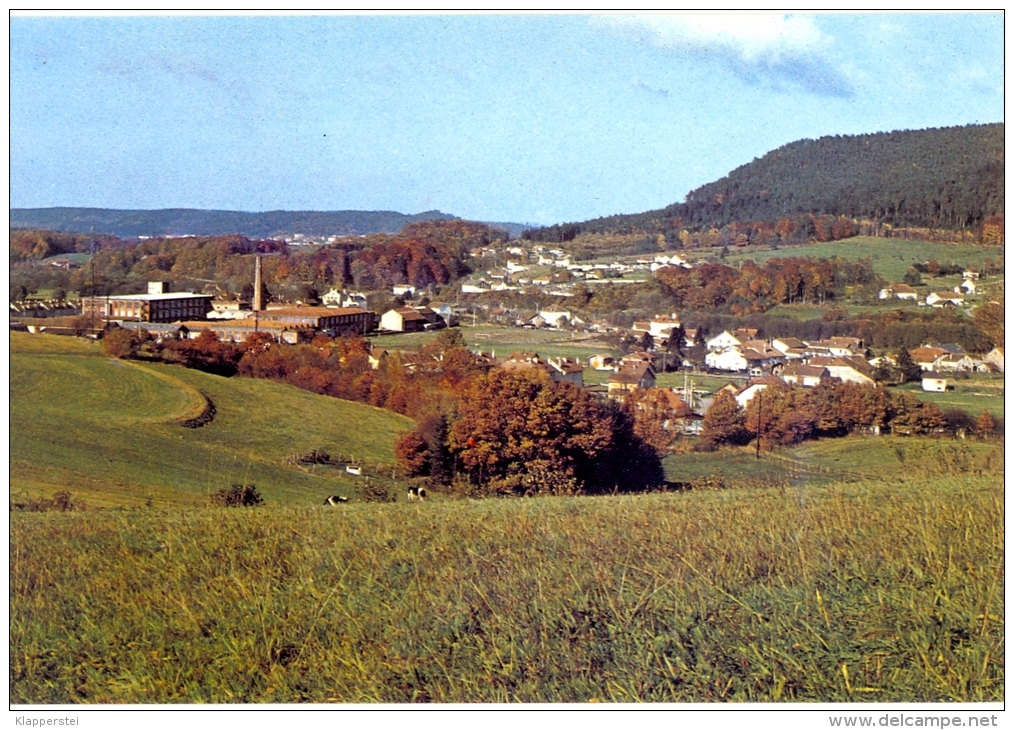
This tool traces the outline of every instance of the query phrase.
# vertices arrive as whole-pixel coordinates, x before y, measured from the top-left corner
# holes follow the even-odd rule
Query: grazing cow
[[[331,495],[326,498],[324,505],[336,506],[341,503],[346,503],[350,500],[344,496],[335,495]]]
[[[427,494],[424,487],[410,487],[408,490],[407,497],[409,501],[425,501]]]

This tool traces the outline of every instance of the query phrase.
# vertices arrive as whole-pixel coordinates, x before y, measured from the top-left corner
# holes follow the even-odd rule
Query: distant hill
[[[233,211],[192,209],[126,210],[91,208],[10,209],[10,227],[41,229],[72,233],[103,233],[124,237],[180,235],[195,235],[204,236],[238,234],[261,239],[296,234],[316,236],[345,235],[362,235],[376,233],[398,233],[408,222],[453,220],[457,217],[434,210],[412,215],[388,211],[272,211],[256,213]]]
[[[836,216],[872,220],[896,226],[914,226],[958,230],[979,227],[987,217],[1004,213],[1004,124],[995,124],[846,136],[830,136],[790,143],[730,172],[727,176],[689,192],[684,202],[641,214],[619,215],[540,229],[527,234],[535,240],[568,240],[581,233],[665,233],[683,228],[721,227],[735,222],[774,221],[791,216]]]

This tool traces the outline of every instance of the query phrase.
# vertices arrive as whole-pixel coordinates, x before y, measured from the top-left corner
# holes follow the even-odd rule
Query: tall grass
[[[349,702],[825,701],[1004,700],[1003,478],[990,475],[775,489],[592,498],[428,502],[420,505],[349,504],[341,509],[256,508],[247,510],[139,511],[11,515],[10,569],[11,702]]]

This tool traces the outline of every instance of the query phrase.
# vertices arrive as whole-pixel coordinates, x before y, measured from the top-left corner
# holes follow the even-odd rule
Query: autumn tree
[[[459,463],[459,469],[473,485],[490,494],[571,494],[580,491],[601,491],[612,474],[611,465],[651,460],[619,411],[570,383],[554,383],[547,374],[537,370],[511,372],[496,369],[473,379],[461,395],[457,417],[451,425],[448,440],[451,452]],[[639,475],[648,471],[635,469],[629,471],[627,481],[608,485],[626,489],[641,489],[647,486]],[[660,479],[660,465],[653,473]]]
[[[983,411],[978,418],[976,422],[976,431],[979,436],[985,438],[992,436],[995,432],[996,428],[996,421],[989,411]]]
[[[702,426],[702,438],[707,442],[714,444],[742,444],[747,442],[749,435],[745,426],[743,413],[734,397],[726,391],[721,391],[715,398],[712,404],[705,414]]]
[[[659,388],[630,390],[624,402],[624,409],[632,416],[634,434],[662,455],[668,452],[679,432],[676,425],[677,421],[692,414],[690,407],[670,391]]]
[[[999,285],[992,294],[989,301],[976,308],[972,314],[975,324],[993,343],[997,347],[1004,347],[1004,285]]]

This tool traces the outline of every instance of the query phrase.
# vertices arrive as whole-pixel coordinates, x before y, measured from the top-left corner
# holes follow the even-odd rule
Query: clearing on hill
[[[355,494],[361,480],[334,466],[299,466],[294,458],[315,449],[365,464],[364,475],[386,472],[394,463],[393,444],[399,433],[411,429],[412,420],[384,410],[305,392],[291,386],[260,380],[221,377],[168,365],[125,362],[102,357],[97,346],[69,338],[11,333],[11,500],[67,490],[84,503],[96,506],[135,506],[149,502],[155,506],[207,504],[207,495],[233,483],[255,484],[268,503],[292,505],[317,505],[329,494]],[[199,428],[186,428],[181,423],[200,414],[206,407],[205,395],[215,406],[214,420]]]

